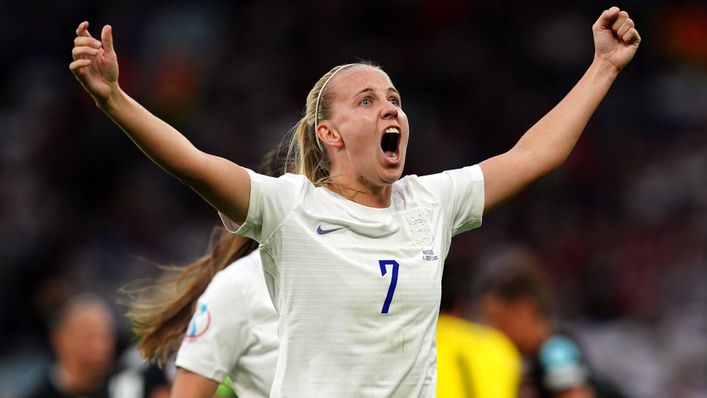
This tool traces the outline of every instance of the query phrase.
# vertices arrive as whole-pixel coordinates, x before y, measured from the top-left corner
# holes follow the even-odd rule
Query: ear
[[[344,147],[344,142],[342,137],[340,133],[336,127],[328,121],[324,121],[319,124],[316,131],[320,141],[325,147],[332,147],[336,149],[340,149]]]

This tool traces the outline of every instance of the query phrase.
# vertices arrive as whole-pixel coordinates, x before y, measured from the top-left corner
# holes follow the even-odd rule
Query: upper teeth
[[[385,133],[400,134],[399,130],[395,127],[391,127],[387,129],[386,128]]]

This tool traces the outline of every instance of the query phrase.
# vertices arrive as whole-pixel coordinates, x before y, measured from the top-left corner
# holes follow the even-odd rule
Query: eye
[[[371,105],[373,101],[372,100],[370,97],[364,97],[364,98],[360,100],[360,105],[362,105],[366,106]]]
[[[399,98],[397,97],[390,97],[389,100],[389,102],[397,106],[400,106],[401,102]]]

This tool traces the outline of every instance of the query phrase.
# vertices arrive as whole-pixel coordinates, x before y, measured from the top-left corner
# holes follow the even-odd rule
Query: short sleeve
[[[587,383],[588,372],[583,360],[579,347],[573,340],[565,336],[553,336],[546,341],[541,348],[539,356],[540,364],[545,371],[545,379],[542,381],[546,388],[554,392],[557,392],[580,386]]]
[[[186,334],[177,354],[176,365],[205,377],[219,382],[223,382],[237,361],[246,349],[249,343],[248,326],[250,319],[246,304],[248,297],[248,292],[243,290],[244,286],[239,285],[225,274],[217,274],[197,302],[195,311],[187,329]]]
[[[309,182],[305,177],[300,175],[286,174],[278,178],[271,177],[256,173],[251,170],[247,170],[249,174],[251,183],[249,206],[246,221],[240,226],[227,216],[219,212],[220,217],[226,229],[230,232],[251,238],[259,242],[263,242],[271,235],[284,219],[289,211],[294,205]]]
[[[441,173],[423,176],[419,178],[427,188],[434,192],[441,202],[452,226],[452,236],[479,227],[482,222],[484,203],[484,182],[482,170],[477,164],[459,169],[445,171]]]

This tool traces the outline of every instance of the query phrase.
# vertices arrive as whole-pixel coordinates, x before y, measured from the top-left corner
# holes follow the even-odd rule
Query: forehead
[[[338,97],[350,97],[365,89],[369,89],[386,91],[390,88],[395,88],[388,75],[380,69],[365,65],[358,65],[342,70],[337,73],[329,84],[331,93]]]
[[[108,308],[101,304],[97,303],[79,303],[67,313],[64,323],[64,327],[84,327],[89,324],[93,325],[94,324],[109,325],[112,321],[112,317]]]

